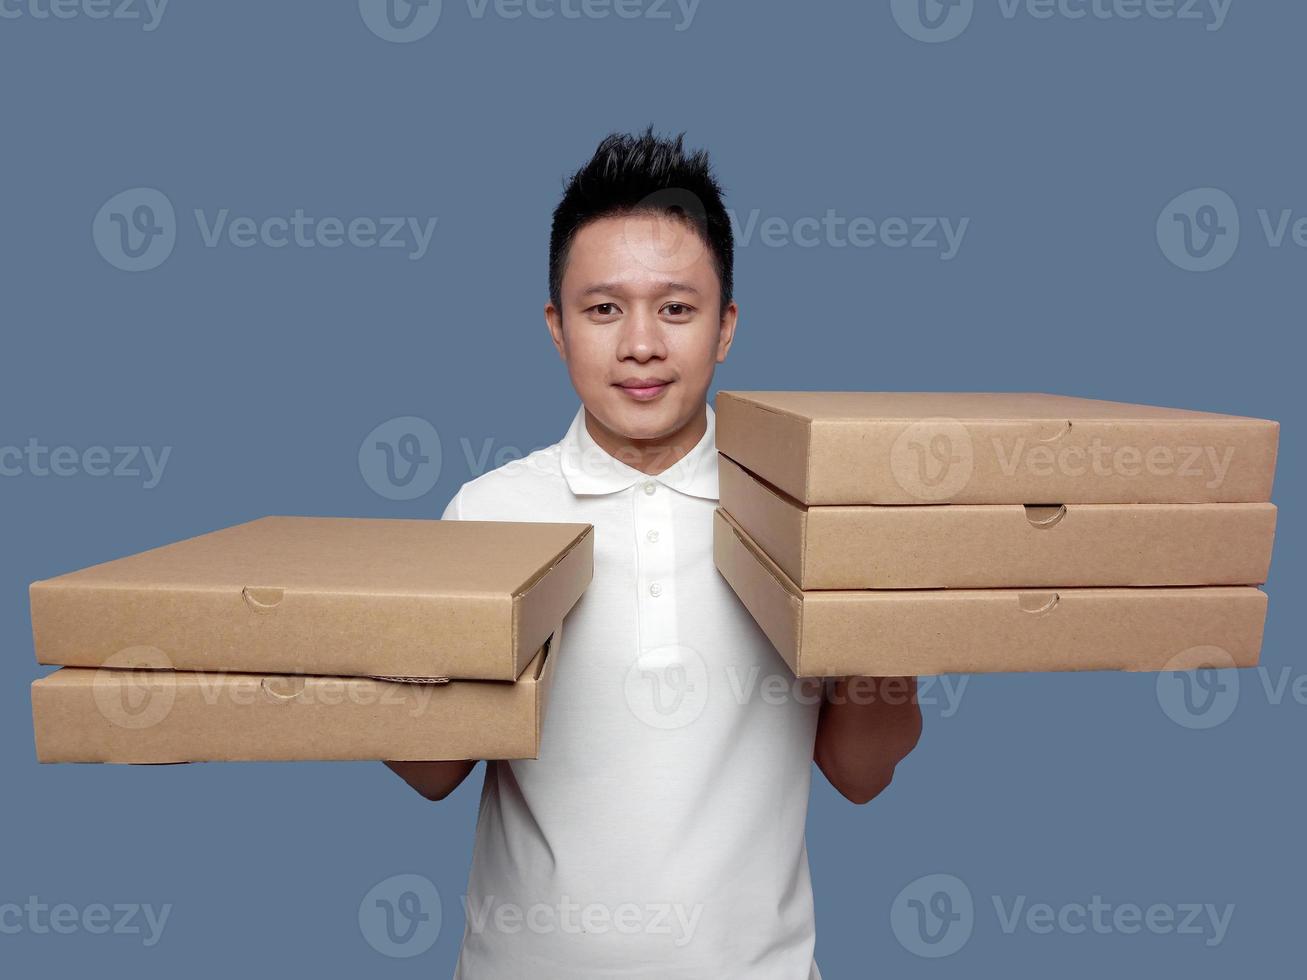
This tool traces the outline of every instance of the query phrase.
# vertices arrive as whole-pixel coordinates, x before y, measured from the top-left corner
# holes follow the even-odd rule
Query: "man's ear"
[[[551,301],[546,303],[544,310],[545,319],[551,336],[552,341],[562,360],[566,361],[566,351],[562,325],[562,317],[560,312]]]
[[[733,300],[727,307],[722,316],[720,326],[716,357],[716,363],[723,363],[732,344],[738,320],[738,305]]]

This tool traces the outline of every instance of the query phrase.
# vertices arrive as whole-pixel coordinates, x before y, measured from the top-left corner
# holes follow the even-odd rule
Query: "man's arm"
[[[896,766],[916,745],[922,729],[922,718],[916,695],[916,677],[844,677],[829,683],[820,711],[813,759],[834,787],[851,802],[865,804],[882,792],[890,783]]]
[[[463,781],[476,765],[476,760],[453,761],[385,762],[386,765],[426,799],[436,801],[444,799]]]

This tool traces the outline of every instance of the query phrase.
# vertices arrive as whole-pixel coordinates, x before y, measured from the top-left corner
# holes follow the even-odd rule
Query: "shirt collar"
[[[579,495],[608,494],[624,490],[639,482],[654,481],[684,494],[714,500],[718,499],[718,472],[715,442],[715,414],[711,405],[707,405],[707,428],[700,440],[687,454],[661,473],[654,475],[646,474],[612,456],[596,443],[586,427],[584,405],[579,409],[561,443],[561,467],[572,493]]]

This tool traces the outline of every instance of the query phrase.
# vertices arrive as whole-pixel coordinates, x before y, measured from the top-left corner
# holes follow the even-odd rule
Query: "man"
[[[570,182],[553,218],[546,323],[582,405],[562,441],[464,484],[444,513],[446,519],[583,522],[596,526],[593,583],[566,619],[538,761],[487,761],[467,900],[468,922],[456,976],[459,980],[673,980],[821,980],[814,961],[815,924],[804,833],[812,760],[845,797],[862,804],[883,790],[921,732],[913,679],[862,680],[858,698],[846,678],[828,686],[799,684],[713,566],[711,539],[717,484],[713,412],[705,401],[713,373],[731,349],[739,314],[732,293],[733,244],[729,220],[705,153],[685,154],[681,139],[659,139],[649,130],[638,136],[611,134]],[[390,763],[396,772],[429,799],[442,799],[473,769],[468,763]]]

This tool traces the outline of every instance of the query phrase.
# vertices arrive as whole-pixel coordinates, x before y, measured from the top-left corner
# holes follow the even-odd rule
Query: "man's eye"
[[[689,315],[692,311],[692,307],[686,304],[680,303],[669,303],[664,308],[664,312],[668,315],[674,317],[681,317]]]
[[[601,303],[591,307],[588,312],[596,313],[601,316],[608,316],[616,314],[617,309],[614,303]]]

